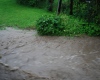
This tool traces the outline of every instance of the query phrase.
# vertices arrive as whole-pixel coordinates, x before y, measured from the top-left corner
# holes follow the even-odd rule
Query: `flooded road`
[[[40,78],[34,79],[31,80],[100,80],[100,37],[89,37],[85,36],[81,37],[75,37],[71,38],[67,37],[42,36],[38,36],[35,30],[33,31],[20,30],[16,30],[11,28],[7,28],[7,30],[4,30],[0,31],[0,63],[10,67],[11,69],[16,70],[16,69],[19,70],[29,73],[34,76],[38,76]],[[2,76],[2,70],[0,67],[1,72],[0,76],[3,77],[4,77],[4,75]],[[5,80],[5,79],[1,78],[0,80]],[[26,79],[25,77],[25,80],[29,80],[31,79]],[[11,79],[7,79],[8,80],[12,80],[12,77]],[[18,74],[17,72],[15,75]],[[7,70],[3,71],[4,72]],[[17,80],[16,78],[15,80]]]

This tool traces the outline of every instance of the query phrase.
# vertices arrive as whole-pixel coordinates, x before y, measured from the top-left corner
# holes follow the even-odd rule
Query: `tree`
[[[54,0],[48,0],[48,4],[49,2],[48,7],[48,11],[53,11],[53,4]]]
[[[70,15],[73,15],[73,0],[70,0]]]
[[[57,13],[59,15],[61,11],[62,0],[59,0],[58,4]]]

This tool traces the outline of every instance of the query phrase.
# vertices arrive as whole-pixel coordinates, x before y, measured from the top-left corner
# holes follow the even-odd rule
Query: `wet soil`
[[[100,37],[91,37],[87,36],[77,37],[66,37],[48,36],[38,36],[36,31],[34,30],[29,31],[27,30],[18,30],[10,28],[8,28],[5,30],[0,31],[0,74],[0,80],[24,80],[100,80]],[[10,70],[15,70],[15,72],[14,72]],[[13,74],[11,77],[10,74]],[[5,67],[8,66],[9,68]],[[16,75],[17,75],[17,77],[15,77]],[[32,77],[29,76],[32,75]],[[20,77],[18,77],[18,76],[22,76]]]

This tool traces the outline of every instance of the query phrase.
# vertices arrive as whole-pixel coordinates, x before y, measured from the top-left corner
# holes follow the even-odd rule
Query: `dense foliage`
[[[83,19],[84,20],[82,24],[75,22],[73,22],[73,19],[68,19],[67,21],[58,16],[59,17],[55,16],[44,16],[37,21],[37,29],[39,34],[44,35],[63,35],[61,34],[68,35],[72,35],[85,34],[89,35],[100,36],[100,9],[99,11],[100,7],[100,0],[62,0],[62,4],[61,9],[62,13],[67,14],[69,15],[71,11],[71,15],[73,15],[75,20],[75,18]],[[55,11],[56,13],[57,9],[58,3],[59,0],[17,0],[18,3],[25,5],[41,8],[45,8],[49,11]],[[64,22],[64,24],[61,23]]]
[[[59,36],[57,35],[72,36],[77,36],[86,34],[90,36],[100,36],[100,28],[94,24],[90,25],[89,25],[85,23],[84,25],[83,21],[79,21],[79,20],[72,17],[64,16],[43,16],[37,20],[37,27],[36,27],[39,34],[42,35],[52,35],[53,36],[54,35]]]
[[[47,0],[17,0],[17,3],[24,5],[36,7],[40,8],[45,7],[46,3]]]
[[[79,0],[79,1],[73,3],[75,3],[74,6],[74,15],[79,17],[85,19],[88,23],[93,22],[97,24],[100,24],[100,9],[99,11],[100,7],[100,0],[90,0],[90,2],[86,2],[85,0],[81,1],[83,0]]]
[[[17,0],[17,3],[20,4],[29,6],[41,8],[45,8],[49,11],[53,11],[53,6],[54,0]]]
[[[51,36],[58,35],[62,35],[65,29],[65,26],[63,26],[61,17],[57,16],[43,16],[38,20],[37,21],[37,30],[40,35],[53,35]]]
[[[74,4],[73,5],[73,16],[86,20],[88,23],[92,23],[99,24],[100,26],[100,0],[73,0]],[[70,5],[70,0],[64,0],[62,3],[62,12],[69,14],[70,8],[69,9]]]
[[[100,24],[100,9],[99,11],[100,7],[100,0],[73,0],[73,15],[77,17],[81,18],[85,20],[89,23],[94,22],[92,23]],[[57,6],[58,2],[58,0],[17,0],[18,3],[30,6],[42,8],[44,7],[45,8],[49,11],[58,10],[54,8],[57,8],[58,4]],[[62,12],[66,14],[69,14],[70,12],[70,6],[71,0],[62,0],[62,5],[61,9],[62,7]]]

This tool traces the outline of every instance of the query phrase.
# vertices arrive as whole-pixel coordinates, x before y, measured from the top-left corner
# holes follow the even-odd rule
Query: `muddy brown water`
[[[38,36],[36,31],[35,30],[31,31],[25,30],[17,30],[12,28],[8,28],[5,30],[0,31],[0,80],[100,80],[100,37],[90,37],[86,36],[78,37],[68,37],[42,36]],[[14,70],[15,70],[15,72],[11,71]],[[14,75],[9,75],[9,74],[13,74]],[[19,78],[17,77],[20,76]]]

